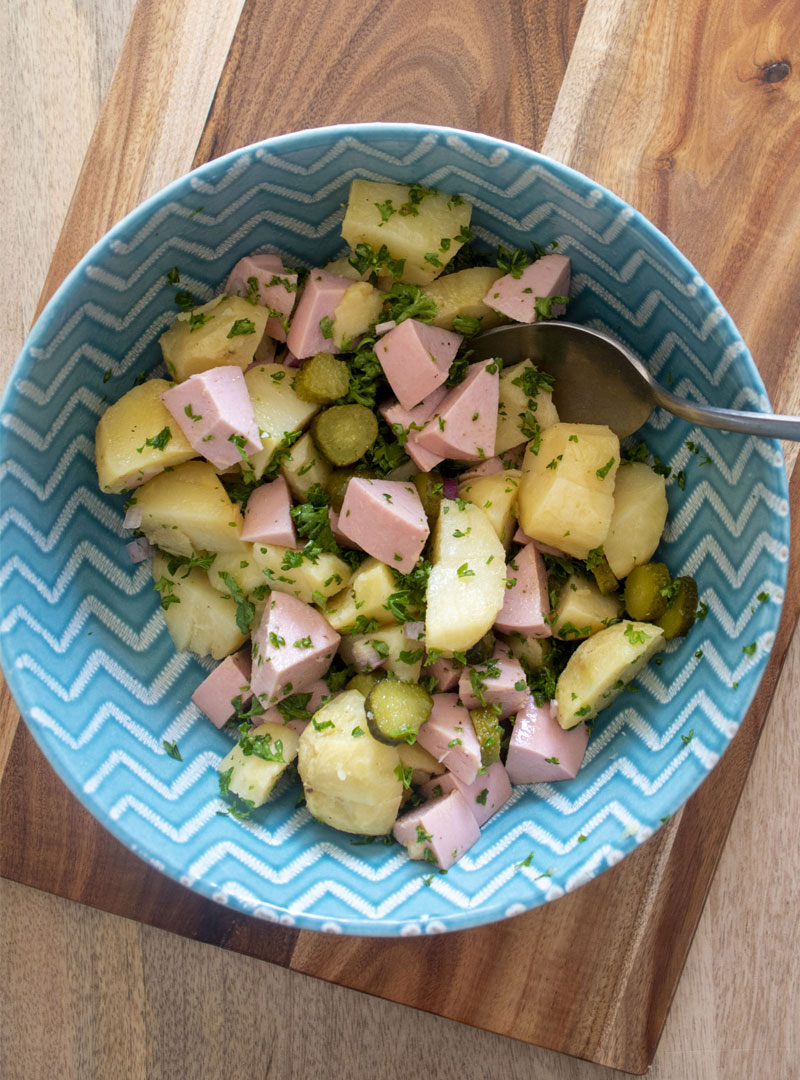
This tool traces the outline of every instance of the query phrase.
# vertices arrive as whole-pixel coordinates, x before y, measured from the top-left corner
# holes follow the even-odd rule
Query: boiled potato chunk
[[[509,650],[512,656],[526,663],[531,667],[538,667],[546,662],[549,652],[549,642],[545,639],[527,637],[518,632],[513,632],[508,635],[507,642]]]
[[[337,348],[347,350],[353,346],[353,342],[378,320],[383,303],[381,295],[369,282],[357,281],[347,290],[334,311],[333,322],[333,342]]]
[[[326,487],[330,477],[331,467],[323,455],[317,448],[310,434],[306,432],[291,448],[280,464],[280,469],[294,498],[304,501],[309,490],[316,485]]]
[[[130,390],[106,410],[97,425],[95,437],[95,452],[99,484],[102,491],[117,493],[139,486],[168,467],[179,465],[197,455],[171,414],[161,400],[160,395],[170,387],[171,383],[161,379],[150,379]],[[169,431],[168,441],[159,449],[162,440],[158,437],[165,429]],[[147,440],[156,441],[156,446],[148,445]]]
[[[559,422],[542,432],[539,453],[534,455],[529,447],[524,456],[519,501],[520,523],[526,534],[539,541],[558,548],[577,558],[586,559],[590,551],[602,545],[608,533],[614,505],[613,494],[620,453],[618,437],[604,425],[568,424]]]
[[[580,644],[569,660],[558,680],[556,690],[559,723],[565,730],[594,718],[597,713],[612,703],[629,682],[643,669],[651,657],[664,647],[663,631],[653,624],[629,621],[625,621],[600,631]]]
[[[210,583],[206,572],[199,568],[192,568],[187,575],[185,568],[177,568],[175,575],[168,572],[168,558],[157,552],[153,560],[153,577],[162,599],[163,613],[168,630],[178,651],[188,650],[199,655],[209,655],[216,659],[221,659],[240,648],[246,639],[236,623],[236,605],[232,599],[223,597]]]
[[[337,594],[327,605],[326,617],[331,625],[338,631],[343,632],[347,627],[354,626],[359,616],[369,619],[375,619],[382,625],[396,623],[395,618],[385,606],[389,596],[397,590],[396,579],[390,568],[385,564],[370,556],[354,573],[348,587]]]
[[[278,447],[285,435],[291,432],[304,431],[319,408],[319,404],[302,401],[296,394],[292,385],[294,374],[292,369],[276,364],[264,364],[253,368],[245,373],[245,381],[254,412],[255,419],[261,433],[263,449],[252,456],[251,461],[256,477],[260,478],[266,469],[274,451]]]
[[[243,521],[239,508],[231,502],[212,465],[201,461],[190,461],[155,477],[142,486],[137,493],[137,504],[142,512],[141,528],[150,543],[170,553],[188,556],[202,552],[237,552],[241,550],[240,533]]]
[[[481,508],[489,519],[499,539],[505,547],[509,545],[517,527],[516,511],[521,471],[514,469],[508,469],[495,473],[473,478],[463,482],[459,487],[459,497],[465,499]]]
[[[402,742],[396,747],[401,765],[405,768],[412,768],[411,783],[418,785],[425,783],[433,776],[443,775],[446,767],[437,761],[435,757],[417,743],[410,744],[406,742]]]
[[[450,654],[470,648],[491,628],[503,604],[506,578],[505,552],[492,524],[484,510],[470,503],[463,503],[463,510],[454,500],[442,500],[432,544],[432,564],[427,591],[426,646]]]
[[[496,326],[504,321],[503,316],[483,303],[483,298],[497,279],[504,273],[495,267],[473,267],[449,274],[432,282],[424,289],[425,295],[435,301],[437,308],[437,314],[432,324],[453,331],[453,317],[460,315],[480,319],[480,330],[487,330]]]
[[[530,359],[503,369],[500,375],[499,392],[498,421],[495,444],[495,454],[499,455],[525,441],[531,436],[523,434],[521,426],[523,415],[529,410],[542,431],[559,422],[558,414],[550,391],[540,390],[533,398],[527,395],[523,386],[517,384],[517,380],[524,380],[524,372],[534,366]]]
[[[380,657],[383,670],[390,672],[399,680],[406,682],[417,682],[420,675],[424,650],[422,641],[408,638],[402,625],[381,627],[367,634],[359,634],[343,637],[338,650],[346,663],[355,663],[358,668],[366,665],[359,664],[359,658],[365,656],[372,658],[376,654]]]
[[[271,590],[295,596],[306,603],[312,603],[317,599],[333,596],[349,583],[351,575],[350,567],[340,558],[332,553],[324,552],[319,554],[316,563],[304,558],[295,566],[299,552],[277,545],[267,545],[256,543],[253,547],[253,556],[263,576],[261,580],[268,584]],[[314,597],[315,591],[320,596]]]
[[[222,593],[230,592],[222,574],[230,575],[247,598],[254,594],[263,596],[269,590],[269,583],[255,557],[253,544],[242,541],[239,549],[234,552],[218,553],[208,571],[209,582]]]
[[[594,581],[578,575],[571,575],[560,587],[557,601],[550,620],[553,635],[566,640],[575,640],[586,638],[608,626],[609,621],[618,618],[622,615],[623,605],[615,594],[603,595]]]
[[[432,281],[463,245],[457,238],[463,228],[470,224],[472,205],[462,199],[445,194],[436,194],[415,184],[413,188],[404,185],[356,179],[352,181],[346,212],[342,225],[342,236],[354,250],[359,243],[365,243],[377,251],[385,244],[393,259],[405,259],[405,265],[402,280],[411,284],[426,285]],[[442,238],[451,240],[446,251],[441,248]],[[433,255],[435,262],[426,259],[425,254]]]
[[[296,758],[299,739],[299,735],[292,729],[278,723],[265,723],[251,730],[247,735],[263,740],[267,750],[283,760],[269,761],[255,753],[245,754],[240,744],[233,747],[220,763],[219,771],[222,775],[232,768],[228,790],[242,799],[251,801],[256,808],[265,803],[288,764]]]
[[[608,534],[603,544],[604,552],[613,573],[619,579],[626,577],[635,565],[648,562],[658,546],[665,527],[668,510],[665,478],[657,474],[645,463],[635,462],[621,467],[617,473],[614,491],[614,507]]]
[[[342,831],[370,835],[382,835],[389,832],[397,815],[403,792],[403,785],[397,774],[400,762],[396,748],[377,742],[369,732],[363,695],[358,690],[350,690],[339,695],[322,707],[300,737],[298,751],[298,771],[303,784],[308,810],[319,820]]]
[[[178,382],[183,381],[193,375],[216,367],[228,365],[237,366],[243,370],[251,364],[257,348],[264,334],[268,318],[267,310],[240,297],[219,296],[189,312],[179,312],[174,324],[159,338],[165,363],[169,371]],[[250,333],[235,332],[234,326],[237,322],[239,331],[247,324],[254,328]]]

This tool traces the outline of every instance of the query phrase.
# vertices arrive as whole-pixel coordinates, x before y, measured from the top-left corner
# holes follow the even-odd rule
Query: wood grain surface
[[[330,1076],[409,1076],[409,1061],[433,1061],[435,1076],[600,1077],[610,1072],[280,970],[281,963],[490,1027],[642,1069],[655,1043],[775,685],[770,718],[651,1076],[676,1077],[794,1076],[798,1005],[796,920],[786,917],[798,894],[799,862],[793,836],[800,797],[773,777],[797,775],[800,743],[789,722],[800,669],[797,639],[778,681],[779,662],[796,618],[796,587],[760,702],[720,768],[670,829],[592,886],[522,920],[433,942],[363,943],[276,932],[197,900],[120,852],[56,781],[21,728],[2,789],[4,872],[55,891],[228,947],[217,950],[4,882],[2,985],[8,987],[2,1074],[94,1076],[305,1076],[324,1066]],[[786,359],[797,346],[797,320],[787,319],[773,336],[756,294],[790,307],[800,296],[796,265],[770,258],[799,236],[789,149],[797,143],[797,82],[791,78],[790,44],[800,40],[792,5],[681,4],[608,2],[588,4],[557,105],[555,100],[583,4],[499,4],[489,21],[481,4],[460,4],[457,24],[446,5],[340,3],[302,8],[246,2],[228,55],[240,4],[141,4],[112,93],[121,117],[100,125],[89,157],[116,178],[120,152],[128,163],[114,197],[98,199],[93,171],[85,171],[47,284],[50,289],[112,220],[191,163],[280,130],[341,119],[416,119],[478,128],[544,148],[620,191],[664,227],[705,272],[746,334],[780,407],[791,408],[800,382]],[[12,4],[6,66],[23,74],[9,89],[14,137],[7,190],[14,194],[15,242],[3,245],[4,277],[15,288],[15,322],[3,327],[6,359],[18,349],[53,241],[120,38],[124,4],[113,19],[102,2]],[[543,964],[543,945],[572,937],[572,968],[564,974]],[[50,196],[44,213],[18,176],[42,178]],[[601,958],[594,937],[601,922],[618,946]],[[241,1038],[242,1011],[262,1019],[251,1038]],[[35,1020],[48,1002],[47,1039]],[[68,148],[54,163],[53,141]],[[237,951],[275,960],[266,966]]]

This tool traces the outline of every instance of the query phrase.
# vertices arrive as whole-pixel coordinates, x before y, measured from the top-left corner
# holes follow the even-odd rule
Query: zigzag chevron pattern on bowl
[[[698,429],[657,411],[643,434],[654,454],[687,477],[685,491],[669,483],[670,523],[659,554],[674,572],[696,575],[708,615],[686,640],[677,642],[597,723],[582,771],[574,782],[515,789],[513,799],[486,827],[479,843],[446,875],[429,876],[394,846],[357,846],[295,808],[296,792],[288,784],[247,824],[220,815],[215,766],[230,744],[189,701],[206,668],[187,654],[176,655],[163,623],[148,568],[127,562],[120,498],[104,498],[97,490],[92,447],[94,427],[104,408],[160,363],[157,338],[176,314],[166,272],[177,264],[184,288],[209,299],[238,258],[257,249],[279,252],[289,264],[317,265],[343,251],[339,230],[349,183],[354,176],[434,185],[474,202],[473,226],[481,243],[512,245],[554,241],[574,260],[570,318],[616,334],[681,395],[735,408],[769,409],[763,386],[735,328],[708,287],[663,236],[628,206],[584,177],[527,150],[479,135],[408,125],[366,125],[301,132],[238,151],[179,180],[125,219],[85,257],[46,308],[20,357],[2,404],[1,643],[5,673],[32,732],[65,783],[114,834],[149,863],[210,897],[266,919],[324,931],[380,935],[415,935],[470,927],[532,908],[583,884],[641,844],[693,792],[726,749],[753,695],[778,625],[788,558],[788,502],[782,455],[776,443]],[[178,740],[183,763],[165,755],[164,740]]]

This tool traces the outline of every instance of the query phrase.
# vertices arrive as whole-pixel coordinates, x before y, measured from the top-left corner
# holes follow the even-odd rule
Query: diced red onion
[[[390,320],[377,324],[374,329],[377,336],[379,336],[395,328],[397,324],[395,320]]]
[[[125,546],[132,563],[140,563],[150,558],[156,553],[156,549],[145,538],[137,538]]]
[[[425,624],[422,622],[410,622],[403,625],[403,630],[405,637],[411,640],[417,641],[423,638],[425,631]]]
[[[358,672],[370,671],[380,667],[383,661],[372,645],[369,640],[360,640],[353,645],[353,662]]]
[[[447,477],[443,479],[442,493],[444,498],[451,499],[455,499],[458,495],[458,479],[454,477]]]
[[[127,510],[123,522],[123,528],[131,530],[134,530],[140,527],[142,522],[142,510],[140,506],[133,504]]]
[[[287,349],[283,362],[284,366],[295,368],[300,367],[304,364],[304,360],[296,357],[292,352]]]

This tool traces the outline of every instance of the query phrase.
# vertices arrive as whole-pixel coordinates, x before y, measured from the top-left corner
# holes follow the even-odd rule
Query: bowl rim
[[[250,154],[302,148],[297,144],[366,135],[417,140],[427,135],[481,140],[488,153],[504,150],[527,156],[529,166],[543,165],[571,187],[596,189],[618,212],[627,211],[627,221],[643,232],[701,288],[709,304],[719,309],[733,341],[742,345],[735,362],[746,365],[752,384],[768,400],[760,373],[731,315],[693,264],[657,226],[618,195],[585,174],[525,145],[484,133],[454,127],[416,123],[372,121],[364,123],[344,123],[301,129],[250,143],[204,163],[179,176],[133,208],[90,247],[55,290],[33,324],[12,367],[0,399],[0,415],[9,412],[17,381],[39,337],[45,334],[63,302],[88,265],[121,235],[150,217],[157,208],[186,194],[193,180],[219,171],[226,172],[236,161]],[[211,882],[200,878],[187,883],[179,868],[157,859],[156,851],[145,851],[120,819],[111,819],[80,786],[77,780],[59,760],[51,758],[36,726],[28,718],[35,704],[5,645],[6,634],[0,634],[0,664],[18,709],[36,743],[59,778],[101,826],[149,866],[158,861],[157,869],[173,880],[217,902],[252,916],[298,928],[320,931],[335,929],[353,936],[406,936],[411,926],[419,927],[419,918],[371,918],[353,913],[342,916],[317,915],[307,912],[290,914],[287,907],[264,901],[256,911],[233,895],[222,897]],[[461,930],[489,924],[551,902],[542,894],[509,906],[507,900],[456,911],[415,932],[426,933]],[[748,711],[765,672],[772,645],[761,658],[760,671],[739,700],[737,731]],[[775,575],[781,577],[782,597],[774,602],[774,639],[781,621],[788,567],[784,562]],[[778,440],[766,440],[781,457],[780,483],[783,497],[788,498],[788,483],[782,449]],[[630,835],[616,843],[625,858],[651,835],[640,839]],[[673,814],[693,795],[708,776],[710,769],[695,782]],[[0,461],[6,458],[7,429],[0,424]],[[598,867],[591,881],[610,868],[610,861]],[[7,604],[0,594],[0,616],[6,613]],[[734,736],[730,737],[720,756],[721,761]]]

